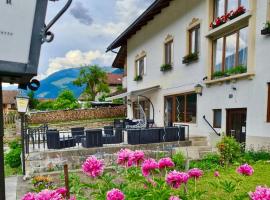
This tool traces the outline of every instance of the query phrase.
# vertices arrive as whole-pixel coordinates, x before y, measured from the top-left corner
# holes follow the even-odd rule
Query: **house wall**
[[[246,132],[248,145],[254,144],[257,145],[270,145],[270,123],[266,123],[267,99],[267,82],[270,82],[270,77],[269,56],[265,53],[269,51],[270,41],[269,37],[262,36],[260,32],[267,17],[267,0],[251,1],[253,8],[249,26],[251,39],[249,43],[249,63],[248,70],[256,75],[252,80],[247,79],[228,82],[208,86],[204,84],[203,79],[208,73],[209,69],[208,65],[210,56],[208,45],[208,40],[205,36],[209,30],[208,4],[211,0],[200,1],[194,0],[190,0],[188,4],[183,1],[172,1],[170,6],[165,9],[131,38],[128,40],[127,77],[127,90],[131,91],[158,85],[162,86],[160,90],[150,93],[144,95],[150,98],[155,107],[155,121],[158,126],[164,126],[164,96],[193,91],[195,85],[199,83],[204,86],[202,96],[198,95],[197,106],[197,120],[196,124],[190,124],[190,133],[192,136],[199,135],[208,136],[213,145],[217,138],[213,132],[203,119],[204,114],[211,124],[213,123],[213,109],[222,109],[222,128],[217,132],[225,132],[226,128],[226,109],[231,108],[247,108],[247,123]],[[200,53],[198,61],[189,65],[182,64],[182,57],[186,55],[186,29],[193,18],[199,18],[201,22],[201,28]],[[173,70],[165,73],[160,72],[160,67],[163,63],[163,43],[167,35],[171,35],[174,37],[173,62]],[[146,62],[147,69],[142,81],[137,82],[133,81],[135,74],[135,56],[143,51],[147,53]],[[132,107],[128,105],[128,117],[133,118]],[[228,98],[231,93],[234,98]],[[235,86],[236,90],[231,89]]]

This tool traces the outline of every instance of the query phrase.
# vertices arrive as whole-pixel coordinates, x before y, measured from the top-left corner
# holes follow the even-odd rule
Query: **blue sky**
[[[52,43],[44,44],[42,48],[39,67],[39,79],[41,79],[56,71],[72,67],[79,67],[86,64],[97,64],[106,66],[110,66],[114,58],[115,54],[111,53],[105,53],[106,47],[133,21],[154,1],[152,0],[74,0],[70,8],[52,29],[52,30],[55,35],[55,39]],[[64,4],[67,1],[60,1],[58,2],[50,2],[47,13],[47,22],[51,19]]]
[[[102,66],[110,66],[115,56],[115,53],[105,53],[107,46],[139,16],[154,0],[74,0],[70,8],[54,26],[51,30],[55,35],[54,41],[51,43],[46,43],[42,45],[38,74],[38,79],[41,80],[45,78],[49,75],[57,71],[64,69],[78,67],[88,64],[98,64]],[[63,0],[56,2],[49,1],[46,24],[48,23],[64,5],[66,1]],[[4,87],[10,88],[8,84],[4,84]]]

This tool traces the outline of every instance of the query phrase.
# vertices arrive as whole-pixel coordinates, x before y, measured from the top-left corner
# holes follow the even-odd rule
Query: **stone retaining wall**
[[[150,144],[134,145],[120,145],[110,146],[98,148],[93,148],[67,149],[54,151],[40,152],[31,153],[27,157],[26,161],[26,165],[27,175],[30,176],[36,173],[38,173],[62,170],[64,164],[68,164],[69,169],[80,169],[82,164],[88,156],[93,155],[100,159],[103,159],[107,167],[111,166],[116,162],[117,152],[122,148],[128,148],[132,150],[144,150],[147,157],[151,157],[157,159],[166,156],[170,156],[177,148],[191,145],[191,141],[182,141],[180,142],[171,142]]]
[[[49,123],[60,122],[73,121],[91,119],[97,119],[114,118],[125,117],[126,115],[126,106],[116,106],[118,107],[114,107],[94,108],[88,109],[68,110],[61,110],[55,111],[39,112],[31,113],[30,117],[28,118],[28,122],[32,124],[38,124]]]

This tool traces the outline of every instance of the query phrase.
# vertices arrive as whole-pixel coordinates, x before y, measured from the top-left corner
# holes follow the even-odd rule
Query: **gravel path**
[[[17,176],[15,176],[11,177],[5,178],[5,183],[6,189],[5,187],[6,193],[6,200],[16,200],[16,196],[17,182]]]

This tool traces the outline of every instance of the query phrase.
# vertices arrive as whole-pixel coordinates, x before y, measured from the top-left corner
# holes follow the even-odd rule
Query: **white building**
[[[154,118],[155,124],[159,126],[178,124],[184,124],[189,125],[191,136],[208,136],[211,143],[220,138],[215,132],[235,135],[240,142],[246,141],[248,145],[270,145],[270,36],[260,34],[265,23],[270,20],[270,0],[157,0],[108,47],[108,51],[121,47],[112,66],[119,68],[124,68],[126,73],[123,84],[127,87],[127,93],[112,98],[117,98],[127,96],[128,100],[128,118],[138,118],[136,106],[138,99],[150,119]],[[228,15],[218,27],[209,27],[211,23],[219,16]],[[153,105],[153,110],[149,101],[139,95],[149,98]],[[161,66],[169,70],[161,72]],[[269,28],[263,31],[270,33],[270,23]]]

